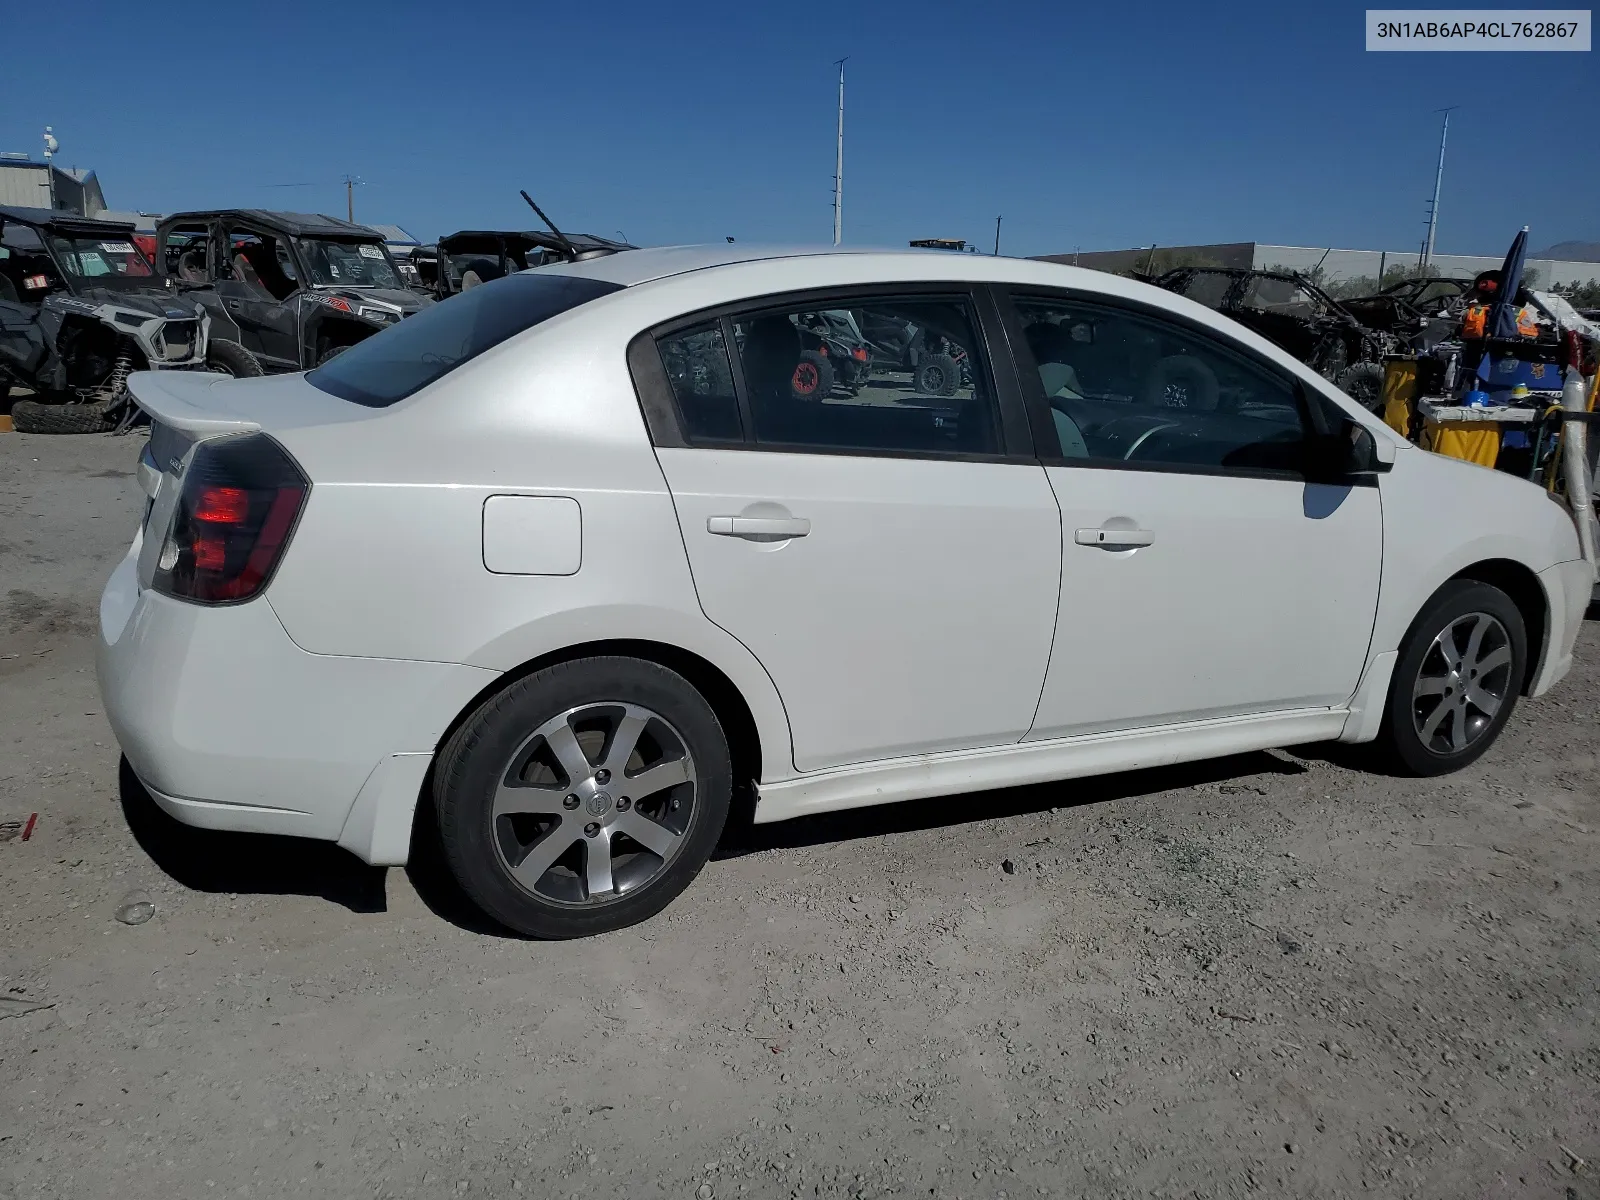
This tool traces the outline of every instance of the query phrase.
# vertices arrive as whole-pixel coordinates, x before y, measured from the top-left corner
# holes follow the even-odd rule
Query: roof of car
[[[272,227],[292,235],[345,237],[383,241],[383,234],[371,227],[320,214],[248,209],[191,211],[171,214],[161,222],[163,226],[203,219],[222,218],[235,219],[245,223]]]
[[[103,230],[131,231],[136,227],[129,222],[99,220],[64,211],[32,207],[0,206],[0,219],[21,224],[44,226],[49,225],[66,226]]]
[[[833,255],[931,258],[959,263],[978,256],[957,255],[946,251],[867,248],[805,247],[729,243],[645,248],[571,263],[558,263],[539,269],[554,272],[574,274],[627,286],[709,268],[766,260]]]

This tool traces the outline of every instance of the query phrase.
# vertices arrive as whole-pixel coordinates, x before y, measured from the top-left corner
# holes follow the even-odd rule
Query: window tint
[[[709,322],[661,339],[658,344],[664,368],[678,408],[686,438],[691,441],[709,440],[742,441],[743,434],[729,358],[720,322]]]
[[[836,306],[792,308],[737,317],[733,326],[756,441],[774,445],[929,454],[995,454],[998,445],[987,373],[981,360],[971,307],[961,298],[914,297],[902,299],[849,300]]]
[[[1301,471],[1306,434],[1295,386],[1260,364],[1178,324],[1073,300],[1018,300],[1017,307],[1065,458],[1184,467]]]
[[[471,290],[434,305],[359,342],[307,375],[307,382],[342,399],[372,407],[387,407],[432,383],[465,362],[509,338],[580,304],[620,289],[620,285],[584,278],[552,274],[511,276]]]

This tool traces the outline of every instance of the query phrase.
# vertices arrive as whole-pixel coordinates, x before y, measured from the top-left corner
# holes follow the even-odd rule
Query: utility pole
[[[839,69],[837,127],[836,165],[834,201],[833,245],[838,246],[842,242],[842,188],[843,166],[844,110],[844,63],[848,60],[847,56],[835,62]]]
[[[994,256],[999,256],[1000,236],[1000,231],[1002,216],[997,216],[996,221],[996,225],[994,247]]]
[[[351,174],[346,174],[340,178],[347,188],[347,220],[354,224],[353,211],[353,187],[357,185],[364,185],[365,181],[359,177]]]
[[[1437,216],[1441,190],[1449,119],[1449,113],[1460,106],[1451,106],[1441,110],[1443,117],[1435,184],[1429,211],[1428,227],[1421,265],[1425,273],[1430,264],[1434,251]]]
[[[54,177],[53,156],[58,148],[58,140],[54,137],[52,126],[46,126],[44,132],[44,157],[46,168],[46,178],[49,207],[52,211],[56,209],[56,199]]]

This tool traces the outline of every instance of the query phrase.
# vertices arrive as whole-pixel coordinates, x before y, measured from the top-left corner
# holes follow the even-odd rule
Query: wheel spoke
[[[496,792],[493,805],[493,816],[497,818],[504,815],[524,813],[559,815],[563,812],[564,790],[523,784],[502,783]]]
[[[1453,708],[1454,717],[1452,723],[1450,739],[1453,750],[1458,751],[1465,749],[1469,740],[1466,725],[1467,706],[1464,699],[1461,703]]]
[[[1481,678],[1487,675],[1492,671],[1509,664],[1511,660],[1511,651],[1509,646],[1501,646],[1492,650],[1475,664]]]
[[[616,831],[624,834],[659,857],[665,859],[681,836],[636,810],[618,816],[615,826]]]
[[[512,872],[523,886],[532,891],[537,891],[537,884],[542,877],[571,845],[574,839],[574,831],[571,825],[564,821],[554,827],[512,868]]]
[[[569,784],[574,785],[588,778],[593,772],[593,766],[589,761],[567,719],[563,717],[547,725],[541,732],[551,750],[567,775]]]
[[[612,860],[609,833],[602,830],[602,834],[585,840],[585,885],[587,894],[590,899],[611,893],[615,889],[612,874]]]
[[[1454,638],[1455,625],[1451,624],[1439,633],[1434,643],[1438,649],[1447,667],[1453,669],[1461,663],[1461,656],[1455,645]]]
[[[1474,663],[1478,660],[1484,636],[1492,626],[1491,618],[1483,614],[1477,614],[1476,619],[1469,636],[1468,644],[1462,659],[1468,664]]]
[[[646,798],[668,788],[688,781],[690,777],[688,761],[684,759],[676,759],[660,763],[643,771],[632,777],[625,777],[622,785],[635,801]]]
[[[1440,676],[1423,676],[1418,679],[1413,695],[1418,698],[1429,696],[1442,696],[1448,684],[1447,678]]]
[[[630,707],[625,712],[608,741],[602,764],[618,777],[623,775],[627,764],[634,752],[648,722],[648,716]]]
[[[1497,713],[1501,703],[1499,699],[1480,686],[1473,684],[1468,686],[1465,698],[1487,716],[1492,717]]]
[[[1442,700],[1432,711],[1419,730],[1423,743],[1431,743],[1438,732],[1440,725],[1447,714],[1453,710],[1452,706]]]

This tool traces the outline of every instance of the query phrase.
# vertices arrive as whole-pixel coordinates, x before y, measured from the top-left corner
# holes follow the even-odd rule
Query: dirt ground
[[[140,438],[0,436],[0,822],[39,817],[30,841],[0,827],[0,1197],[536,1197],[1189,1196],[1600,1197],[1600,781],[1594,715],[1600,706],[1600,623],[1585,626],[1576,672],[1547,699],[1521,705],[1496,750],[1462,775],[1422,783],[1363,773],[1355,756],[1320,748],[839,815],[738,832],[685,896],[648,924],[590,941],[539,945],[500,934],[473,916],[430,860],[385,873],[321,844],[187,832],[160,815],[120,767],[95,689],[91,640],[99,587],[133,532],[139,499],[131,473]],[[135,887],[154,898],[155,918],[129,927],[112,914]]]

